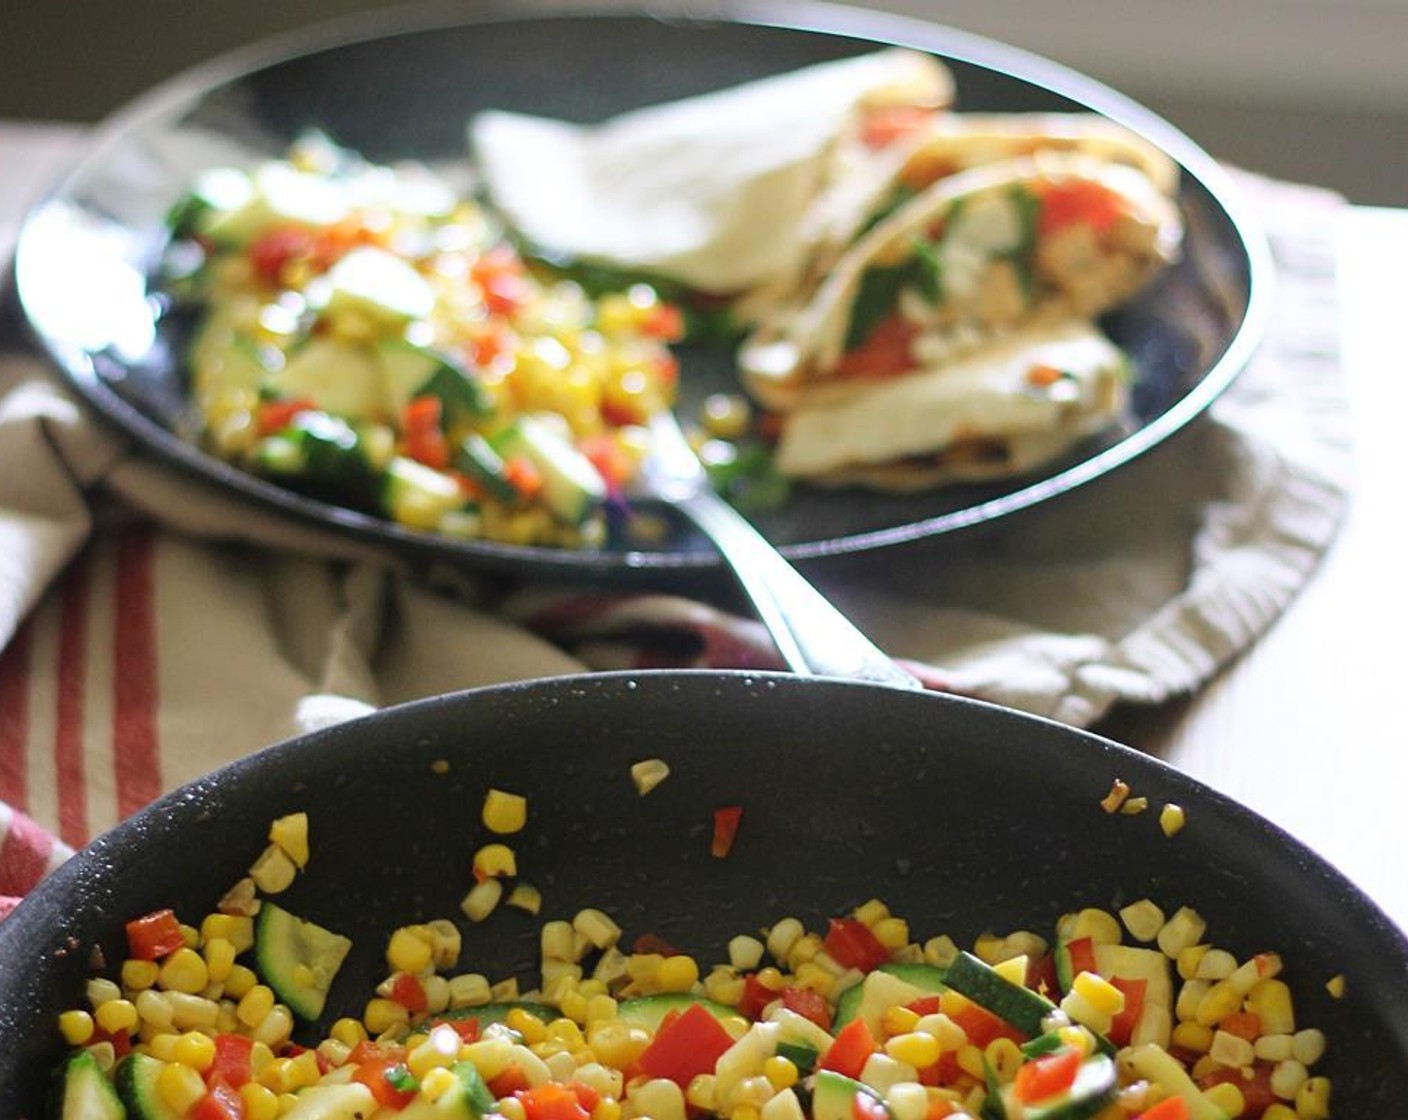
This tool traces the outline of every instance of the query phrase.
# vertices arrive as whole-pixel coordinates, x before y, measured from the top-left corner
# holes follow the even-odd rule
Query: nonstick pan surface
[[[504,911],[466,930],[462,968],[532,981],[538,924],[594,904],[614,915],[630,937],[654,931],[707,961],[725,959],[726,938],[794,914],[812,926],[874,895],[886,900],[923,936],[946,932],[963,945],[983,931],[1050,930],[1060,912],[1086,905],[1113,907],[1150,896],[1168,911],[1189,904],[1208,919],[1208,939],[1242,957],[1268,948],[1283,953],[1301,1022],[1327,1032],[1336,1117],[1397,1115],[1408,1094],[1408,939],[1339,873],[1273,825],[1155,760],[1086,733],[977,702],[847,682],[766,675],[685,672],[564,678],[457,694],[403,706],[262,751],[166,797],[91,845],[41,885],[0,928],[0,1116],[38,1116],[47,1074],[62,1053],[54,1016],[80,999],[93,946],[118,961],[123,920],[168,905],[187,917],[203,914],[261,851],[272,818],[298,809],[309,812],[314,852],[309,868],[281,901],[294,911],[351,936],[355,945],[329,1000],[328,1019],[359,1011],[375,981],[387,935],[398,923],[459,915],[473,852],[486,838],[478,813],[485,789],[498,785],[529,797],[529,827],[516,840],[520,874],[544,892],[540,918]],[[724,804],[744,807],[737,843],[726,860],[709,856],[712,812]],[[1107,815],[1098,803],[1118,775],[1151,803],[1144,815]],[[645,798],[630,783],[629,764],[650,757],[666,759],[672,775]],[[1186,808],[1188,826],[1171,839],[1160,830],[1156,810],[1170,801]],[[1324,984],[1337,973],[1348,979],[1344,999],[1331,999]]]

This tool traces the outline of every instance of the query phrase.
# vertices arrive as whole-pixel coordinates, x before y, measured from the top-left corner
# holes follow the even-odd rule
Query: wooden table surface
[[[1325,856],[1370,895],[1399,926],[1408,929],[1408,857],[1397,798],[1408,786],[1408,742],[1397,709],[1404,643],[1408,640],[1408,586],[1397,542],[1407,476],[1400,425],[1408,415],[1408,317],[1401,268],[1408,255],[1408,212],[1349,207],[1339,221],[1339,259],[1343,314],[1343,356],[1355,427],[1356,480],[1352,506],[1340,534],[1309,585],[1268,634],[1197,695],[1155,708],[1121,710],[1097,729],[1155,755],[1263,814]],[[54,174],[82,134],[74,127],[0,121],[0,230],[13,229],[24,207]]]

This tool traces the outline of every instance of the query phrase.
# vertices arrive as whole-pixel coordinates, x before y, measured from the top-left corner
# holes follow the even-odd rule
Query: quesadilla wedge
[[[861,236],[814,287],[778,309],[745,339],[738,356],[744,386],[767,408],[783,412],[806,406],[822,387],[850,386],[937,369],[1019,330],[1072,319],[1091,319],[1132,296],[1177,256],[1182,229],[1176,206],[1144,173],[1131,165],[1107,163],[1079,152],[1040,152],[1033,156],[978,166],[939,180]]]
[[[470,123],[470,147],[490,199],[528,244],[552,260],[621,270],[641,277],[671,279],[698,293],[737,299],[762,289],[789,289],[808,257],[815,202],[832,187],[841,168],[857,164],[844,153],[866,145],[865,122],[869,113],[901,107],[925,115],[946,105],[953,95],[950,71],[928,54],[895,48],[815,65],[696,97],[635,110],[592,126],[499,111],[480,112]],[[893,175],[904,153],[870,163],[864,172],[881,185]]]
[[[844,392],[820,393],[783,417],[773,465],[783,474],[824,484],[858,484],[885,490],[918,490],[951,482],[989,479],[1027,472],[1063,453],[1074,443],[1117,422],[1126,406],[1130,379],[1127,357],[1093,325],[1079,319],[1026,329],[964,359],[898,379],[871,382]]]

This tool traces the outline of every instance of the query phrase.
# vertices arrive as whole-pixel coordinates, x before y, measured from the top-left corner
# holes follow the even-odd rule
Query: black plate
[[[1140,368],[1132,425],[1091,441],[1033,477],[904,496],[801,488],[786,508],[757,518],[765,534],[790,558],[803,559],[894,545],[1001,518],[1097,479],[1160,443],[1199,414],[1244,366],[1260,337],[1269,294],[1267,249],[1224,174],[1208,156],[1168,124],[1100,84],[1023,52],[925,22],[808,4],[682,0],[664,6],[671,16],[565,14],[522,18],[522,9],[480,4],[426,14],[408,28],[406,15],[289,40],[194,70],[156,89],[102,126],[81,162],[24,224],[15,264],[18,295],[32,329],[72,385],[103,415],[168,464],[267,507],[374,542],[412,557],[528,570],[624,577],[714,568],[719,562],[707,544],[683,526],[654,551],[615,540],[603,551],[581,552],[439,539],[291,493],[214,459],[179,434],[191,430],[177,359],[159,329],[143,281],[163,241],[162,216],[201,167],[235,158],[247,164],[279,154],[306,126],[318,126],[372,158],[464,159],[466,120],[479,109],[501,107],[583,121],[894,43],[929,50],[955,71],[959,108],[982,111],[1094,109],[1124,123],[1167,150],[1183,167],[1180,202],[1188,228],[1185,260],[1105,325]],[[683,379],[690,398],[733,384],[728,358],[689,355]]]
[[[120,960],[123,920],[165,905],[198,918],[262,850],[271,818],[297,809],[309,812],[314,853],[310,867],[283,899],[292,910],[352,936],[355,948],[329,999],[327,1019],[361,1008],[391,929],[408,921],[458,916],[473,852],[486,838],[476,812],[489,785],[529,797],[529,825],[516,844],[521,875],[543,890],[541,918],[507,911],[465,931],[465,965],[496,978],[515,971],[532,984],[536,924],[596,904],[614,915],[632,937],[652,930],[709,962],[726,959],[726,938],[794,914],[815,929],[828,917],[875,895],[887,899],[919,935],[947,932],[962,944],[984,931],[1049,930],[1060,912],[1086,905],[1116,907],[1149,896],[1167,911],[1190,905],[1208,920],[1208,939],[1240,956],[1271,949],[1283,953],[1300,1023],[1326,1031],[1336,1117],[1398,1116],[1408,1093],[1408,939],[1334,869],[1273,825],[1157,761],[1084,732],[973,701],[838,681],[732,673],[662,673],[566,678],[464,693],[403,706],[255,754],[164,798],[100,839],[45,881],[0,928],[0,1116],[36,1115],[42,1081],[62,1051],[54,1016],[81,997],[91,948]],[[744,809],[737,842],[725,861],[709,857],[711,811],[731,803]],[[1107,815],[1098,804],[1117,775],[1152,803],[1143,816]],[[654,755],[668,760],[672,775],[644,799],[630,784],[629,764]],[[1186,807],[1187,827],[1169,839],[1157,825],[1157,808],[1170,801]],[[1324,983],[1338,973],[1348,980],[1344,999],[1330,998]]]

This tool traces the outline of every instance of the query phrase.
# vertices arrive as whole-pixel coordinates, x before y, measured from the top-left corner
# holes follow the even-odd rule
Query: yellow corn
[[[689,991],[699,979],[699,971],[697,963],[692,957],[685,955],[674,955],[663,960],[656,974],[655,981],[662,992],[680,993]]]
[[[544,1040],[547,1036],[547,1026],[541,1019],[521,1008],[514,1008],[507,1015],[505,1019],[506,1024],[521,1035],[526,1043],[530,1045]]]
[[[664,761],[657,758],[652,758],[633,764],[630,769],[632,780],[638,793],[642,796],[646,795],[669,776],[669,767]]]
[[[1094,943],[1117,944],[1122,941],[1122,932],[1119,922],[1112,914],[1097,908],[1087,908],[1078,913],[1074,921],[1071,936],[1072,940],[1090,936]]]
[[[799,1081],[799,1072],[795,1064],[785,1057],[774,1055],[763,1062],[763,1074],[777,1093],[790,1088]]]
[[[367,1039],[368,1035],[367,1030],[361,1022],[348,1016],[335,1021],[330,1028],[330,1037],[342,1043],[350,1048]]]
[[[1149,899],[1144,899],[1126,906],[1118,912],[1126,930],[1138,941],[1147,943],[1153,941],[1164,924],[1165,916],[1161,908]]]
[[[904,947],[909,941],[909,925],[904,919],[891,916],[877,921],[871,928],[871,932],[884,948],[891,951],[897,950]]]
[[[428,938],[421,936],[410,927],[402,927],[394,931],[388,943],[385,956],[390,967],[395,971],[414,975],[431,966],[433,958],[433,948]]]
[[[755,970],[761,962],[766,946],[755,937],[740,935],[730,939],[727,947],[730,967],[743,971]],[[774,954],[776,959],[785,960],[786,950]],[[789,949],[795,937],[786,943]],[[768,945],[772,945],[772,937],[770,933]]]
[[[159,969],[158,985],[166,990],[195,994],[201,993],[209,983],[208,969],[205,960],[194,950],[182,947],[168,956]]]
[[[202,950],[202,954],[206,964],[208,980],[210,984],[223,984],[230,974],[235,964],[236,952],[235,946],[228,940],[216,937],[206,942]]]
[[[482,881],[489,879],[515,876],[517,873],[515,852],[508,846],[497,842],[484,845],[478,849],[473,858],[473,872],[476,879]]]
[[[617,943],[622,932],[618,924],[600,910],[588,908],[580,911],[573,919],[572,926],[574,933],[582,935],[596,949],[603,950]],[[577,953],[574,959],[580,959],[583,954]]]
[[[1330,1080],[1322,1076],[1308,1078],[1298,1090],[1295,1097],[1296,1111],[1301,1120],[1327,1120],[1330,1114],[1329,1108],[1331,1088]]]
[[[1295,1019],[1290,989],[1283,981],[1273,978],[1259,982],[1248,993],[1246,1001],[1247,1008],[1259,1015],[1263,1034],[1295,1034]]]
[[[1262,1114],[1262,1120],[1300,1120],[1297,1112],[1292,1108],[1278,1102],[1269,1106]]]
[[[300,869],[306,866],[309,859],[308,820],[306,812],[298,812],[276,819],[272,824],[267,838],[275,845]]]
[[[918,1069],[922,1069],[937,1062],[941,1053],[940,1043],[934,1036],[923,1032],[912,1031],[892,1037],[885,1044],[885,1052],[889,1057]]]
[[[1159,815],[1159,826],[1166,836],[1172,837],[1182,830],[1186,823],[1186,813],[1180,805],[1170,803],[1163,806]]]
[[[111,1034],[129,1034],[136,1030],[139,1019],[136,1007],[132,1002],[124,999],[106,1001],[94,1011],[93,1017],[99,1027]]]
[[[171,1062],[175,1060],[175,1047],[181,1035],[168,1032],[159,1032],[154,1034],[148,1045],[148,1050],[152,1056],[162,1061]]]
[[[1345,977],[1341,974],[1337,974],[1326,982],[1325,986],[1328,993],[1335,999],[1342,999],[1346,990],[1346,982]]]
[[[201,927],[201,939],[204,946],[216,939],[222,939],[229,942],[235,949],[237,954],[245,951],[253,946],[254,936],[254,922],[252,917],[219,913],[212,913],[203,920]]]
[[[1014,1080],[1018,1070],[1027,1059],[1015,1042],[1008,1038],[998,1038],[991,1041],[984,1050],[985,1058],[1001,1083],[1006,1084]]]
[[[768,967],[758,971],[755,975],[755,983],[769,991],[780,992],[785,985],[782,973],[776,968]]]
[[[798,967],[794,977],[794,983],[796,987],[814,991],[823,996],[829,996],[836,986],[837,980],[836,976],[825,968],[812,961],[807,961]]]
[[[716,1080],[715,1074],[698,1074],[691,1080],[686,1090],[686,1102],[693,1107],[702,1111],[711,1112],[717,1111],[715,1094]]]
[[[541,911],[542,899],[541,893],[536,887],[519,881],[510,892],[506,900],[506,904],[536,916]]]
[[[890,1036],[902,1035],[915,1031],[922,1018],[918,1013],[901,1005],[892,1005],[883,1011],[881,1017],[881,1025],[885,1033]]]
[[[1185,980],[1192,980],[1196,978],[1199,965],[1204,955],[1210,951],[1211,946],[1204,944],[1197,944],[1185,947],[1177,953],[1175,960],[1176,968],[1180,977]]]
[[[1120,1013],[1124,1006],[1124,994],[1107,980],[1094,973],[1082,972],[1073,979],[1072,988],[1094,1007],[1101,1015],[1114,1016]]]
[[[245,1120],[276,1120],[279,1115],[279,1102],[276,1094],[256,1081],[251,1081],[240,1087],[239,1092],[244,1102],[245,1110]]]
[[[121,986],[130,993],[152,988],[157,982],[160,967],[156,961],[133,959],[123,961],[121,969]]]
[[[1273,1067],[1269,1079],[1269,1086],[1273,1094],[1283,1100],[1294,1100],[1297,1094],[1308,1080],[1308,1072],[1302,1064],[1292,1058],[1278,1063]]]
[[[459,1083],[458,1078],[447,1068],[432,1068],[420,1076],[420,1091],[432,1102],[437,1101],[447,1093],[456,1088]],[[502,1108],[498,1110],[502,1115]]]
[[[482,819],[485,826],[492,832],[499,834],[511,834],[521,831],[526,824],[527,810],[527,800],[522,796],[497,789],[490,789],[486,795],[482,810]]]
[[[453,1028],[439,1027],[432,1031],[424,1041],[409,1049],[407,1055],[407,1067],[415,1077],[422,1078],[432,1070],[447,1069],[459,1056],[460,1040]],[[538,1028],[543,1030],[543,1025],[539,1021]]]
[[[471,921],[479,922],[484,920],[497,906],[502,896],[503,890],[502,884],[498,879],[490,878],[476,884],[467,894],[461,904],[462,910]]]
[[[260,891],[266,894],[280,893],[291,885],[297,873],[297,866],[287,853],[275,844],[269,844],[250,868],[250,876]]]
[[[1231,1081],[1223,1081],[1204,1091],[1202,1095],[1206,1101],[1225,1115],[1231,1117],[1240,1116],[1245,1107],[1245,1098],[1240,1089]]]
[[[253,1030],[252,1038],[272,1048],[280,1047],[290,1038],[293,1028],[292,1015],[288,1008],[277,1003]]]
[[[1174,914],[1159,932],[1156,939],[1159,947],[1170,958],[1176,958],[1183,949],[1200,942],[1206,930],[1206,922],[1197,912],[1188,907],[1182,907]]]
[[[1028,968],[1028,959],[1024,954],[1001,960],[994,965],[994,971],[1013,984],[1024,987]]]
[[[363,1021],[369,1034],[374,1036],[379,1035],[392,1028],[406,1024],[409,1020],[409,1013],[404,1006],[391,1000],[377,997],[368,1001],[363,1014]]]
[[[801,921],[794,917],[787,917],[775,923],[767,932],[766,951],[776,960],[784,963],[789,961],[789,955],[793,948],[805,935],[805,929]],[[757,961],[752,964],[738,964],[740,968],[756,968]]]
[[[610,1096],[601,1096],[591,1114],[591,1120],[621,1120],[623,1113],[622,1107],[616,1099]]]
[[[237,1009],[237,1016],[240,1022],[250,1027],[255,1027],[267,1016],[274,1005],[275,999],[272,989],[265,985],[257,984],[240,999]]]
[[[1213,984],[1198,1003],[1194,1016],[1197,1022],[1209,1026],[1217,1024],[1229,1015],[1239,1011],[1242,1006],[1242,998],[1233,986],[1225,980],[1219,980]]]
[[[979,1047],[970,1044],[966,1044],[957,1051],[956,1060],[960,1068],[971,1076],[981,1081],[985,1073],[985,1054]]]
[[[891,916],[888,906],[879,899],[873,898],[855,909],[853,917],[871,929],[879,922]]]
[[[173,1049],[173,1060],[203,1072],[213,1064],[216,1054],[215,1042],[212,1038],[200,1032],[188,1031],[178,1036]]]
[[[205,1095],[206,1087],[200,1073],[191,1067],[175,1063],[167,1063],[159,1072],[156,1079],[156,1087],[159,1097],[178,1115],[184,1115]]]
[[[1171,1032],[1171,1041],[1174,1045],[1195,1053],[1205,1054],[1210,1050],[1213,1040],[1213,1031],[1211,1027],[1192,1021],[1185,1021],[1176,1025]]]
[[[258,983],[257,975],[250,968],[236,963],[232,967],[223,984],[225,996],[235,1000],[241,999],[253,987]]]
[[[92,1038],[95,1026],[93,1017],[87,1012],[79,1009],[63,1012],[59,1017],[60,1030],[67,1043],[72,1046],[83,1046]]]

